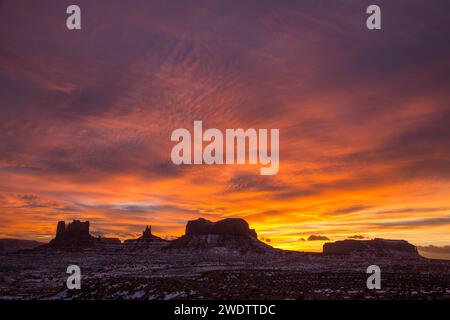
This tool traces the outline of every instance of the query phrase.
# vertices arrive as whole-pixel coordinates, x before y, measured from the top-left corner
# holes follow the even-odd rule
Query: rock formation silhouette
[[[229,218],[215,222],[210,221],[202,218],[187,222],[185,235],[175,240],[169,245],[168,249],[182,250],[186,252],[195,252],[222,254],[249,254],[254,253],[259,254],[276,251],[278,250],[258,240],[255,229],[250,229],[248,224],[245,220],[238,218]]]
[[[55,238],[49,242],[49,246],[53,247],[68,248],[80,248],[89,247],[95,244],[110,244],[117,245],[122,243],[118,238],[95,237],[90,234],[90,225],[89,221],[82,222],[78,220],[74,220],[66,226],[65,221],[59,221],[57,225]]]
[[[223,235],[250,236],[248,237],[258,238],[255,230],[249,228],[249,224],[243,219],[237,218],[229,218],[215,222],[215,223],[202,218],[196,219],[198,220],[188,221],[186,228],[186,236],[197,235],[217,234]]]
[[[235,254],[246,254],[291,253],[293,252],[274,248],[258,239],[256,231],[250,228],[248,223],[244,219],[236,218],[228,218],[216,222],[212,222],[203,218],[188,221],[184,236],[172,241],[165,240],[153,234],[151,226],[147,225],[140,238],[124,240],[125,247],[118,247],[122,242],[116,238],[93,237],[89,232],[89,221],[82,222],[78,220],[74,220],[67,225],[64,221],[58,221],[55,238],[49,242],[48,247],[65,248],[83,248],[101,244],[101,248],[108,246],[118,249],[131,250],[171,250],[175,253],[190,254]],[[390,240],[377,238],[372,240],[356,240],[350,239],[324,244],[322,252],[326,255],[364,255],[375,256],[416,258],[420,257],[416,247],[404,240]]]
[[[404,240],[392,240],[377,238],[370,240],[344,240],[331,243],[325,243],[323,247],[323,254],[355,254],[366,255],[387,256],[391,256],[420,257],[417,248],[413,245]]]
[[[82,222],[78,220],[74,220],[66,226],[65,221],[59,221],[57,225],[56,235],[54,239],[50,241],[49,245],[57,247],[82,247],[91,246],[95,242],[95,238],[89,234],[89,228],[90,226],[89,221]]]
[[[140,247],[151,245],[155,243],[160,243],[167,242],[167,241],[157,236],[153,235],[151,230],[151,226],[147,225],[145,229],[142,234],[142,236],[136,239],[129,239],[124,241],[124,243],[128,245],[132,244],[133,245],[137,245]]]

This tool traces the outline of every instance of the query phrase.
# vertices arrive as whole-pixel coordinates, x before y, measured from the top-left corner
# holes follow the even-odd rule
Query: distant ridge
[[[0,253],[7,253],[16,252],[22,250],[26,250],[33,249],[44,244],[44,243],[32,240],[10,239],[0,239]]]

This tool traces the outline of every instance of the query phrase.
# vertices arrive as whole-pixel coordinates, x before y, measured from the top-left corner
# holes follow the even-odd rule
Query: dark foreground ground
[[[73,252],[49,250],[30,251],[0,256],[0,299],[182,299],[450,299],[450,262],[437,260],[348,256],[324,256],[320,254],[291,253],[268,255],[248,255],[244,256],[224,254],[181,254],[177,252],[166,252],[153,249],[131,251],[122,249],[98,248]],[[367,276],[366,268],[373,263],[381,267],[382,288],[378,290],[367,290],[366,285]],[[73,264],[79,265],[82,273],[81,290],[70,290],[66,289],[67,266]]]

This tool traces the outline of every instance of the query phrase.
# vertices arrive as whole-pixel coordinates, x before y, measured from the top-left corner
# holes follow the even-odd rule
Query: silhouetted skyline
[[[334,1],[326,4],[316,1],[247,1],[240,3],[226,1],[182,2],[137,1],[125,6],[122,1],[94,1],[79,0],[77,4],[83,9],[83,29],[69,32],[65,25],[65,3],[50,1],[28,2],[2,1],[0,5],[0,112],[0,238],[17,238],[47,241],[53,237],[56,220],[87,219],[93,223],[93,233],[111,237],[130,238],[141,234],[143,225],[151,224],[158,236],[178,236],[183,234],[185,221],[202,216],[213,221],[228,217],[244,217],[261,237],[270,239],[270,246],[286,249],[321,251],[323,240],[301,241],[312,235],[326,237],[334,241],[354,236],[405,239],[416,245],[450,246],[450,130],[449,61],[450,51],[447,1],[433,1],[433,7],[422,1],[383,1],[383,30],[368,31],[365,24],[367,1]],[[261,176],[255,166],[175,166],[170,159],[170,133],[176,128],[191,127],[194,120],[202,120],[207,128],[280,128],[280,169],[276,176]]]

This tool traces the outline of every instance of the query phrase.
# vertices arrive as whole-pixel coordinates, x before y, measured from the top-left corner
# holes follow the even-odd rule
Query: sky
[[[257,232],[259,238],[279,248],[320,252],[324,241],[376,238],[405,239],[418,246],[450,246],[450,54],[448,1],[349,1],[168,1],[77,1],[82,13],[82,30],[70,31],[66,29],[66,1],[1,0],[0,13],[0,238],[16,238],[48,241],[54,236],[57,220],[89,219],[93,234],[124,239],[138,236],[149,223],[155,235],[170,238],[182,235],[187,221],[201,217],[214,221],[230,217],[244,218]],[[280,170],[276,176],[261,176],[257,167],[249,165],[175,166],[171,161],[171,132],[178,127],[192,129],[194,119],[203,121],[204,128],[278,128],[280,132]],[[382,9],[382,30],[370,31],[366,28],[366,7],[376,2]]]

